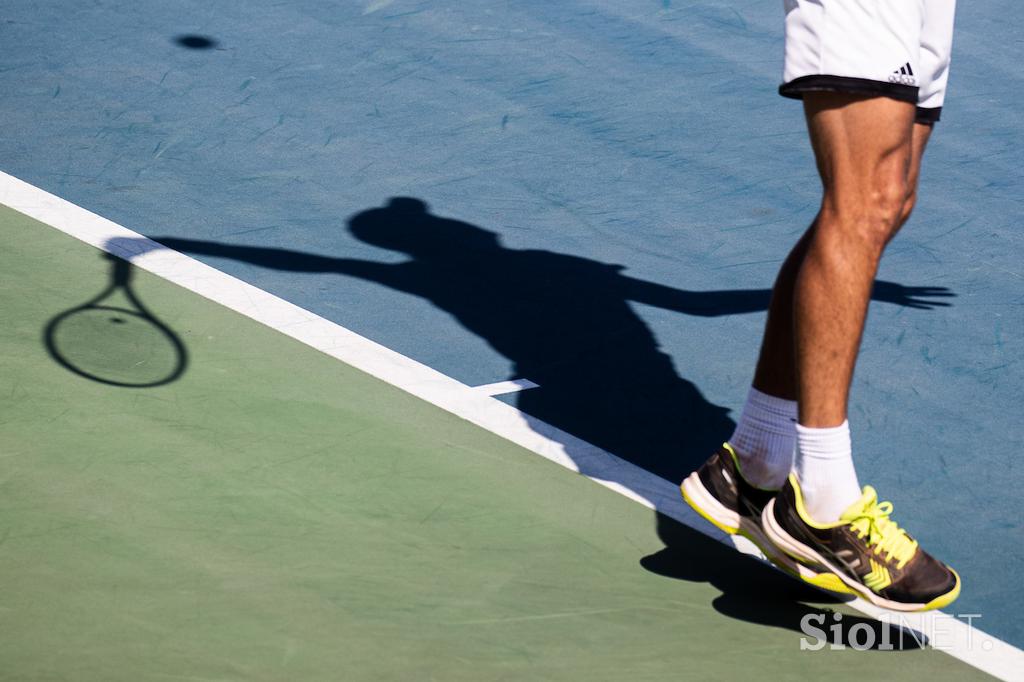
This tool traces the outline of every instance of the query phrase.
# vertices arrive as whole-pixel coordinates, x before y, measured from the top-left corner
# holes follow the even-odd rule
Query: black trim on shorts
[[[822,91],[840,92],[876,96],[884,96],[914,104],[918,102],[918,87],[896,83],[851,77],[815,74],[800,77],[779,86],[779,95],[795,99],[803,99],[803,93]]]
[[[940,120],[942,107],[931,107],[927,108],[918,106],[916,110],[915,122],[928,125],[932,125]]]

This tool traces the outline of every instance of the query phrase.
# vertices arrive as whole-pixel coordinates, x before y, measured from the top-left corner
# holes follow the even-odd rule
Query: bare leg
[[[816,428],[838,426],[846,420],[848,394],[873,282],[883,250],[898,228],[904,205],[911,194],[908,183],[912,154],[914,105],[885,98],[866,99],[823,92],[804,100],[812,143],[824,189],[823,203],[794,285],[794,324],[800,424]]]
[[[808,244],[815,227],[814,222],[804,234],[791,251],[780,270],[774,285],[762,344],[752,386],[763,393],[788,400],[797,401],[797,393],[793,323],[793,302],[795,281],[806,254]]]
[[[792,250],[781,268],[775,284],[759,358],[753,382],[754,387],[767,394],[789,400],[796,400],[798,392],[796,376],[793,304],[795,284],[817,224],[817,218]],[[906,182],[909,192],[903,204],[896,227],[889,234],[888,241],[908,219],[914,204],[922,157],[932,129],[931,125],[913,124],[911,160]]]

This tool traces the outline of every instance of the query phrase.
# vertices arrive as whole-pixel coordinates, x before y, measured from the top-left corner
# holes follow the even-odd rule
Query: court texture
[[[1024,385],[1024,238],[1021,231],[1024,94],[1017,49],[1024,10],[1011,0],[960,3],[949,99],[926,156],[918,209],[882,261],[853,390],[851,419],[859,476],[894,503],[896,520],[964,577],[963,595],[943,612],[902,619],[798,585],[698,518],[678,497],[678,483],[730,435],[750,381],[774,273],[815,212],[820,192],[799,104],[779,98],[783,8],[780,2],[383,0],[204,2],[6,0],[0,17],[0,680],[323,680],[1024,679],[1022,392]],[[827,631],[822,642],[806,636],[808,621]]]

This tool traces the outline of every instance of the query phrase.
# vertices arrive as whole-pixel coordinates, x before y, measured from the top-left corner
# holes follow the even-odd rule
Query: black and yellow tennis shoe
[[[730,535],[740,534],[754,543],[771,562],[788,573],[822,589],[847,594],[854,593],[840,579],[827,570],[819,571],[793,559],[777,548],[765,535],[762,528],[762,510],[779,491],[759,488],[751,484],[742,476],[738,459],[732,447],[727,442],[698,469],[688,476],[681,485],[682,496],[691,507],[712,524]]]
[[[819,525],[807,514],[797,477],[792,473],[783,488],[764,508],[762,518],[763,529],[768,539],[784,552],[815,570],[828,570],[859,596],[880,607],[900,611],[921,611],[944,607],[956,599],[960,592],[961,582],[956,572],[921,549],[913,538],[889,518],[893,509],[891,502],[879,502],[875,490],[870,486],[864,486],[862,497],[842,513],[839,522]]]

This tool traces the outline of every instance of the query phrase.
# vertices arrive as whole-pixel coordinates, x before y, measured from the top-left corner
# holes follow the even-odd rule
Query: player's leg
[[[817,314],[815,293],[839,280],[842,289],[860,292],[846,304],[826,301],[826,307],[840,305],[854,341],[847,344],[840,334],[824,340],[822,347],[830,353],[847,352],[850,375],[872,282],[881,252],[900,222],[909,193],[907,186],[910,161],[914,105],[896,100],[816,92],[807,102],[812,138],[827,193],[816,224],[789,260],[789,267],[799,271],[795,278],[798,290],[809,260],[816,258],[826,261],[825,277],[811,269],[812,314]],[[847,589],[834,573],[821,571],[817,565],[795,564],[765,540],[757,509],[763,509],[785,479],[790,469],[796,402],[752,390],[736,433],[722,449],[681,484],[685,500],[707,519],[729,533],[742,532],[760,546],[772,560],[810,583],[836,591]],[[768,470],[763,452],[778,452],[773,472]],[[843,410],[848,381],[846,385],[826,386],[843,395]],[[748,455],[743,464],[738,457],[737,448]],[[859,145],[855,141],[862,133],[869,142]],[[765,486],[765,472],[776,476]],[[850,251],[848,260],[841,257],[844,249]],[[750,453],[762,451],[762,455],[751,459]]]
[[[749,451],[737,453],[728,445],[686,480],[710,502],[704,509],[687,495],[687,500],[704,515],[716,505],[725,512],[743,506],[743,473],[775,479],[793,446],[787,444],[785,424],[796,414],[795,398],[803,391],[824,396],[800,412],[806,421],[829,424],[842,415],[840,427],[805,428],[800,449],[801,469],[807,479],[826,471],[825,483],[845,479],[847,499],[857,488],[845,418],[847,394],[875,270],[882,250],[912,211],[923,150],[942,105],[952,34],[953,0],[928,0],[911,4],[878,2],[846,3],[836,0],[786,0],[786,68],[782,95],[808,100],[812,134],[820,141],[856,118],[853,108],[841,117],[821,113],[838,107],[821,93],[846,93],[852,102],[891,101],[919,104],[912,127],[906,112],[896,115],[899,142],[870,162],[871,155],[855,144],[815,144],[827,196],[820,215],[788,257],[777,280],[755,381],[733,438]],[[840,517],[834,523],[816,524],[804,503],[800,481],[792,474],[779,494],[765,504],[760,530],[780,549],[799,560],[800,577],[825,587],[830,577],[877,604],[896,609],[916,610],[949,604],[960,591],[957,574],[920,549],[889,517],[892,505],[879,502],[870,486],[848,508],[823,513]],[[838,286],[852,306],[824,307],[824,321],[817,315],[829,289]],[[867,188],[870,201],[860,203],[860,228],[851,232],[838,228],[858,213],[854,199]],[[835,181],[835,174],[845,168],[867,169],[858,182]],[[832,248],[846,240],[864,246],[847,255]],[[839,373],[820,374],[822,357],[837,362]],[[796,356],[794,329],[803,329],[805,354]],[[815,449],[827,454],[826,461],[814,462]],[[893,185],[878,186],[879,178],[893,179]],[[876,142],[871,126],[859,126]],[[814,342],[823,340],[817,359]],[[819,499],[832,499],[827,490]],[[739,478],[742,485],[726,485]]]
[[[775,280],[761,347],[754,375],[753,386],[759,392],[794,403],[794,416],[797,391],[794,346],[792,303],[796,276],[802,263],[816,223],[817,218],[788,254]],[[931,123],[915,122],[912,135],[912,154],[907,180],[909,194],[901,210],[897,231],[906,223],[916,202],[916,194],[923,155],[933,128]]]
[[[872,193],[888,206],[882,211],[891,214],[898,202],[901,206],[894,222],[891,215],[878,218],[893,225],[874,230],[874,268],[884,247],[907,219],[914,205],[923,154],[934,123],[939,119],[948,77],[955,5],[954,0],[927,0],[916,6],[899,6],[881,2],[850,6],[844,3],[795,0],[795,9],[787,18],[787,77],[793,77],[779,91],[806,99],[810,132],[826,193],[821,212],[808,236],[798,248],[799,276],[790,276],[797,308],[794,325],[801,426],[817,430],[798,429],[800,443],[795,464],[799,476],[805,484],[809,509],[823,521],[835,521],[860,492],[850,453],[849,431],[845,420],[848,392],[871,284],[862,279],[857,296],[861,306],[847,321],[844,308],[835,309],[825,322],[798,313],[801,299],[812,308],[824,292],[813,290],[815,281],[832,291],[843,282],[817,279],[823,272],[821,257],[810,262],[808,255],[823,254],[813,246],[827,244],[836,234],[822,235],[823,218],[859,210],[843,205],[843,196],[858,202],[857,192]],[[890,186],[888,200],[882,189],[836,185],[835,173],[842,171],[843,163],[828,140],[830,126],[838,119],[823,105],[811,105],[809,101],[826,95],[814,91],[821,86],[852,95],[862,90],[881,89],[885,97],[873,99],[907,111],[901,100],[916,104],[908,151],[905,128],[900,131],[902,149],[894,165],[906,165],[905,188],[892,188],[893,179],[881,182]],[[872,79],[802,75],[817,51],[806,47],[820,48],[827,67],[837,71],[871,68]],[[828,6],[832,26],[872,26],[873,32],[836,35],[833,28],[820,29],[814,11]],[[853,149],[865,150],[861,140],[878,140],[889,124],[883,117],[853,134],[870,136],[852,141]],[[829,332],[846,340],[845,352],[838,352],[825,337],[823,344],[809,341]],[[882,63],[898,63],[903,50],[910,57],[905,65],[893,70],[883,83]],[[786,339],[772,340],[773,328],[767,329],[765,345],[778,355]],[[785,383],[784,368],[767,371],[769,382]],[[793,29],[806,40],[789,41],[788,30]],[[863,181],[869,168],[850,168]],[[871,49],[884,56],[872,66]],[[852,12],[841,23],[835,12]],[[848,320],[858,331],[853,337],[845,324]],[[851,134],[843,128],[835,134],[841,137]],[[918,88],[913,100],[907,88]],[[854,250],[847,260],[859,258]],[[800,287],[806,274],[808,287]],[[763,361],[756,377],[762,378]]]
[[[847,395],[874,278],[884,248],[895,233],[912,194],[909,186],[915,105],[887,98],[823,92],[804,96],[811,140],[824,189],[822,204],[794,285],[794,323],[798,392],[800,403],[800,423],[814,428],[840,425],[846,418]]]
[[[824,190],[822,205],[794,283],[793,311],[797,389],[799,397],[798,455],[795,463],[810,513],[819,521],[832,522],[862,494],[853,465],[847,421],[847,400],[875,274],[884,249],[900,225],[906,205],[912,195],[909,184],[913,147],[914,104],[888,98],[824,92],[807,94],[804,100],[811,140]]]
[[[880,502],[871,486],[860,489],[853,466],[846,412],[849,387],[864,325],[871,288],[883,250],[912,211],[921,158],[930,130],[914,121],[915,105],[890,99],[835,93],[818,93],[805,95],[808,124],[824,191],[822,205],[793,278],[793,321],[797,391],[799,399],[798,451],[795,470],[779,494],[765,505],[761,524],[767,540],[817,574],[815,584],[823,585],[829,573],[851,590],[882,607],[908,611],[942,607],[958,597],[961,582],[955,572],[925,552],[890,517],[892,504]]]
[[[907,180],[910,191],[898,222],[903,225],[913,205],[922,155],[932,124],[939,117],[947,78],[952,31],[953,0],[928,0],[920,5],[897,5],[882,2],[849,4],[833,0],[786,0],[786,66],[781,94],[802,99],[806,93],[833,92],[882,96],[908,102],[919,102],[913,136],[910,167]],[[742,467],[754,483],[770,488],[779,485],[791,466],[795,431],[788,426],[795,416],[797,395],[792,308],[794,284],[815,228],[813,224],[788,256],[776,280],[753,384],[731,440]]]
[[[816,223],[790,256],[781,276],[783,290],[796,291],[796,314],[777,304],[776,326],[780,317],[795,318],[799,334],[802,318],[812,318],[805,323],[812,347],[824,354],[819,358],[808,352],[812,371],[825,370],[797,386],[801,392],[809,382],[813,399],[840,404],[843,411],[836,423],[845,422],[845,400],[873,278],[882,252],[901,219],[910,192],[907,185],[912,147],[914,105],[889,99],[830,93],[813,93],[806,100],[811,135],[826,193]],[[725,447],[682,483],[683,496],[702,516],[729,533],[742,532],[760,545],[773,560],[817,585],[836,590],[843,585],[824,580],[817,567],[785,565],[785,557],[763,540],[759,514],[790,473],[797,407],[794,400],[763,393],[755,387],[750,393],[736,432]],[[826,366],[838,357],[847,368],[845,378]],[[829,298],[830,290],[850,292],[846,297]],[[792,366],[792,340],[787,352],[779,350]],[[853,499],[859,497],[856,476],[852,475]],[[844,464],[853,472],[848,446]],[[820,466],[813,473],[834,471]],[[793,383],[793,372],[782,380]],[[813,477],[808,492],[816,491]],[[843,509],[853,500],[842,500]]]
[[[924,123],[920,120],[920,112],[914,124],[912,134],[912,149],[911,160],[907,182],[909,192],[901,212],[897,232],[908,220],[916,204],[918,187],[924,153],[933,130],[933,122]]]
[[[911,68],[907,55],[917,48],[916,35],[910,35],[920,23],[900,6],[878,0],[875,10],[894,30],[880,33],[866,15],[856,15],[869,5],[831,0],[787,0],[785,85],[779,91],[788,96],[800,98],[804,93],[841,88],[864,94],[885,94],[910,102],[916,100],[917,88],[906,81],[910,76],[899,74]],[[700,513],[731,532],[757,514],[755,508],[764,504],[762,492],[771,492],[780,488],[792,465],[796,415],[791,309],[774,305],[773,319],[780,319],[787,331],[782,334],[769,334],[767,355],[783,355],[784,361],[766,371],[775,371],[777,381],[757,381],[750,391],[737,428],[727,445],[684,482],[684,496]],[[791,300],[792,283],[811,235],[806,237],[787,261],[779,288],[787,293],[782,297]],[[876,81],[858,77],[865,58],[873,63],[866,66]],[[852,47],[849,54],[826,49],[826,43]],[[861,27],[862,41],[850,41],[852,27]],[[783,336],[778,345],[778,354],[772,347],[773,340]],[[830,4],[827,18],[824,4]]]
[[[888,86],[876,75],[866,83],[840,78],[824,84],[797,72],[796,84],[843,87],[888,89],[887,96],[904,100],[900,86],[919,84],[915,124],[910,135],[910,152],[899,151],[888,165],[900,165],[900,156],[909,156],[902,204],[889,235],[869,224],[890,221],[897,199],[889,188],[872,193],[879,180],[849,182],[833,180],[837,168],[852,167],[843,161],[843,154],[830,153],[828,140],[838,138],[841,150],[847,133],[822,116],[813,102],[808,107],[818,160],[827,191],[820,217],[806,241],[806,253],[797,268],[794,283],[797,385],[801,409],[796,470],[778,495],[766,505],[761,521],[766,536],[785,552],[819,570],[830,571],[852,589],[877,605],[902,611],[942,607],[955,599],[961,590],[958,574],[919,548],[917,543],[891,520],[892,504],[880,502],[870,485],[858,494],[846,423],[828,428],[845,415],[848,382],[856,352],[850,335],[861,330],[869,284],[849,274],[867,268],[910,213],[914,203],[921,158],[943,102],[952,36],[954,0],[925,0],[921,4],[876,3],[830,3],[832,11],[869,11],[871,21],[861,22],[876,27],[878,53],[890,54],[911,24],[921,27],[918,57],[891,73]],[[879,204],[889,205],[879,212],[852,209],[869,226],[851,239],[868,243],[866,250],[849,255],[830,250],[834,243],[849,245],[850,235],[842,231],[842,214],[851,215],[846,199],[867,192]],[[829,0],[787,0],[793,11],[786,21],[803,31],[807,18]],[[898,30],[899,21],[886,25],[889,12],[912,12],[916,8],[925,14]],[[859,307],[821,305],[838,291],[862,303]],[[860,59],[871,53],[869,35],[864,33]],[[818,505],[809,505],[803,493],[812,486]],[[844,509],[833,501],[857,498]],[[850,29],[857,21],[832,22]],[[786,82],[792,93],[803,94],[792,82]],[[806,69],[811,62],[795,60],[793,64]],[[837,267],[847,273],[835,275]]]
[[[780,94],[802,100],[806,94],[840,93],[859,94],[866,98],[879,96],[911,103],[917,101],[918,89],[910,72],[917,62],[921,9],[917,4],[875,2],[849,3],[838,0],[785,0],[786,30],[784,84],[780,88]],[[731,441],[744,471],[754,483],[768,488],[780,486],[792,465],[795,430],[797,386],[794,352],[792,301],[797,276],[815,232],[816,221],[787,257],[777,278],[755,377]]]
[[[772,489],[780,488],[792,468],[796,434],[793,425],[797,418],[797,389],[794,345],[793,297],[795,281],[815,228],[816,220],[790,251],[775,280],[754,378],[735,430],[729,441],[735,450],[744,473],[753,484]],[[907,181],[909,193],[901,211],[896,231],[908,220],[916,200],[916,192],[923,154],[932,130],[932,123],[915,123],[912,135],[912,155]]]
[[[829,571],[857,593],[883,608],[914,610],[942,607],[958,596],[961,582],[955,572],[918,547],[917,543],[890,519],[892,505],[880,501],[870,485],[860,492],[850,453],[848,428],[845,419],[848,389],[870,292],[870,283],[882,251],[913,209],[921,158],[932,128],[917,122],[894,148],[891,139],[870,137],[883,145],[865,157],[863,145],[850,152],[850,124],[861,130],[857,115],[844,121],[828,115],[829,107],[810,95],[807,100],[808,120],[825,190],[822,208],[794,282],[794,319],[798,392],[801,405],[796,470],[777,497],[767,504],[762,517],[763,531],[780,549],[821,572]],[[847,293],[859,306],[829,306],[837,291]],[[894,169],[903,166],[904,186],[892,188]],[[869,124],[863,132],[882,135]],[[853,112],[856,106],[840,107]]]

